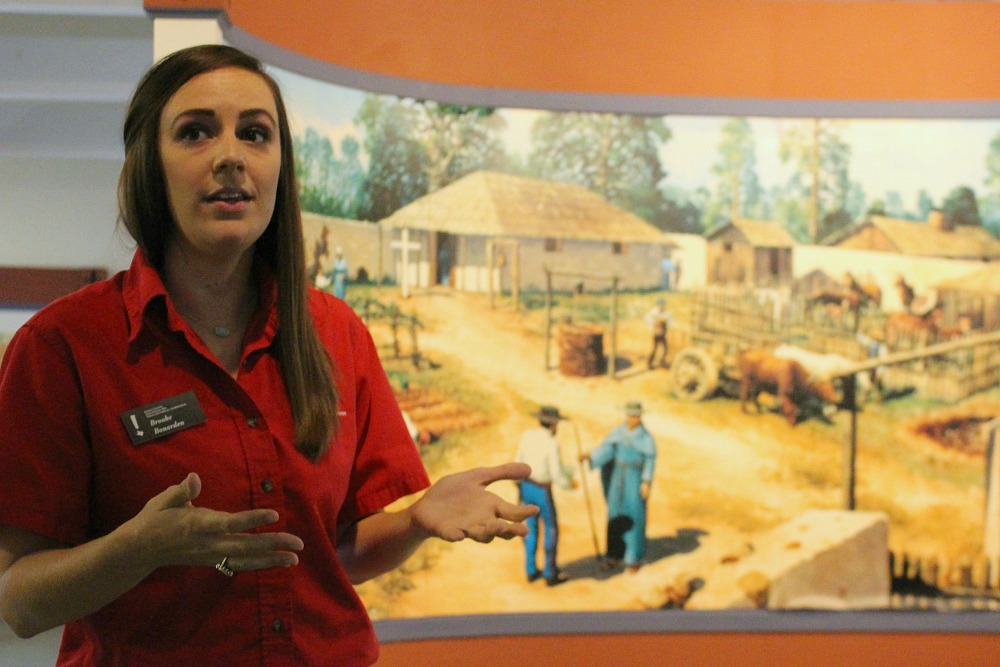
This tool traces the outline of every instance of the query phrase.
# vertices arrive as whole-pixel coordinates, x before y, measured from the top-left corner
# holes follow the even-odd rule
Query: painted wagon
[[[823,326],[807,315],[805,302],[780,289],[757,288],[753,289],[717,286],[691,293],[689,316],[676,326],[678,336],[671,343],[681,346],[671,363],[673,392],[678,398],[694,401],[705,399],[720,391],[729,396],[738,396],[740,376],[738,365],[739,356],[745,350],[757,348],[773,349],[781,345],[794,345],[806,347],[817,353],[833,353],[848,359],[862,361],[869,356],[862,338],[857,335],[854,327],[835,322]]]
[[[738,392],[739,379],[738,362],[739,354],[745,350],[758,347],[774,347],[781,341],[782,333],[781,329],[780,298],[764,292],[724,287],[711,287],[691,294],[690,313],[687,321],[675,325],[681,347],[671,362],[673,392],[678,398],[695,401],[710,397],[721,389],[724,393],[735,396]]]

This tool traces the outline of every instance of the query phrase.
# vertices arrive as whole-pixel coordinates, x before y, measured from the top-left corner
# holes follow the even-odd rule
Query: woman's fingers
[[[193,506],[192,501],[201,494],[201,480],[197,474],[191,472],[183,481],[166,489],[149,500],[134,522],[136,534],[142,537],[135,542],[145,553],[152,554],[153,568],[163,565],[195,565],[214,566],[226,558],[228,566],[236,570],[253,570],[271,567],[285,567],[299,563],[295,552],[304,549],[302,539],[288,532],[256,530],[279,521],[279,514],[273,509],[255,509],[236,512],[229,512]]]
[[[465,536],[475,541],[482,543],[488,543],[497,538],[508,540],[518,537],[524,536],[527,532],[527,527],[520,523],[512,523],[502,519],[496,518],[468,528],[465,532]]]
[[[232,513],[210,510],[200,510],[197,520],[204,523],[199,530],[201,546],[197,550],[218,561],[227,556],[231,562],[242,563],[242,569],[260,569],[265,567],[294,565],[299,561],[294,552],[303,550],[304,544],[298,536],[285,532],[247,532],[259,527],[278,521],[278,513],[268,508]]]
[[[152,511],[183,507],[190,504],[201,492],[201,481],[199,476],[192,472],[180,483],[169,487],[149,500],[145,507]]]
[[[209,510],[204,511],[212,513],[212,521],[211,529],[219,532],[230,533],[242,533],[263,526],[277,522],[279,518],[278,512],[271,509],[255,509],[233,513]]]
[[[503,480],[519,481],[527,478],[531,473],[531,467],[524,463],[511,462],[496,466],[476,468],[468,472],[475,476],[480,484],[487,486],[495,482]]]
[[[229,567],[235,571],[246,571],[264,569],[272,567],[287,567],[296,565],[299,561],[296,551],[302,550],[304,545],[299,537],[287,533],[263,533],[259,534],[242,534],[230,535],[218,542],[205,565],[213,565],[225,558]]]
[[[535,505],[515,504],[500,500],[495,511],[497,516],[508,521],[521,522],[529,518],[538,514],[541,509]]]

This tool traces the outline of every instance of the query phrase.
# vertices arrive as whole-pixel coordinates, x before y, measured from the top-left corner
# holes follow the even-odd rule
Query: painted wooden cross
[[[401,254],[401,262],[402,266],[400,280],[403,298],[409,298],[410,275],[409,268],[409,256],[411,251],[419,251],[421,248],[421,244],[417,242],[411,242],[409,239],[409,229],[404,227],[401,231],[401,240],[389,242],[391,248],[400,250]]]

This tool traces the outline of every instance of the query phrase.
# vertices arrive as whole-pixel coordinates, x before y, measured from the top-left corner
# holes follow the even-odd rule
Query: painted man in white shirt
[[[532,472],[529,478],[519,482],[521,503],[539,506],[540,513],[525,521],[529,531],[525,538],[526,570],[527,581],[532,582],[543,577],[549,587],[564,583],[568,578],[557,567],[558,519],[552,492],[553,482],[566,489],[575,488],[572,469],[563,465],[556,437],[558,423],[563,417],[555,406],[543,406],[533,415],[539,419],[540,427],[529,429],[523,433],[515,460],[530,465]],[[544,539],[545,563],[542,571],[538,569],[536,557],[539,533],[539,520],[544,524]]]
[[[644,320],[652,336],[652,348],[648,360],[648,367],[651,371],[655,366],[665,367],[667,363],[668,342],[667,337],[668,329],[673,320],[671,313],[667,310],[665,299],[657,299],[655,306],[646,313]],[[655,361],[659,351],[659,362]]]

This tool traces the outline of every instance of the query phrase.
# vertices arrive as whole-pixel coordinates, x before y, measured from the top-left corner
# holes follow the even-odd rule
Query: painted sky
[[[916,209],[919,190],[926,189],[939,206],[948,193],[958,186],[969,186],[980,196],[984,195],[985,163],[989,143],[1000,134],[1000,120],[846,119],[842,137],[852,148],[851,179],[861,183],[869,200],[884,199],[887,192],[898,192],[907,208]],[[309,127],[330,138],[336,148],[344,135],[358,134],[352,120],[366,93],[311,79],[275,68],[273,72],[283,89],[292,119],[294,133],[299,134]],[[709,116],[670,116],[665,119],[674,136],[662,151],[662,163],[668,174],[667,185],[689,190],[714,185],[709,170],[718,157],[719,130],[727,117]],[[789,175],[778,155],[779,138],[783,125],[799,119],[750,118],[755,140],[758,176],[766,189],[784,183]],[[503,137],[508,152],[524,155],[530,150],[530,126],[541,112],[522,109],[502,109],[508,127]]]

